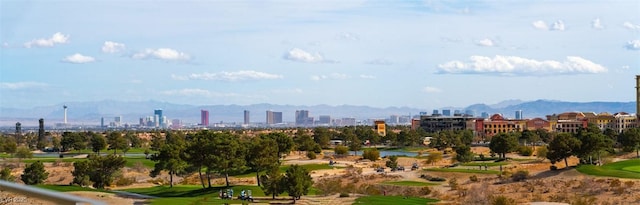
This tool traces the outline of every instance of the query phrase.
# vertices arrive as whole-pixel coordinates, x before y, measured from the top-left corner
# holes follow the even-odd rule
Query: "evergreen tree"
[[[265,195],[271,195],[273,200],[274,198],[280,194],[282,194],[285,190],[284,178],[282,174],[279,173],[279,169],[276,165],[267,170],[266,174],[260,176],[261,181],[262,183],[260,187],[264,191]]]
[[[284,178],[286,190],[290,196],[292,196],[294,200],[294,204],[302,195],[307,195],[309,190],[313,183],[313,181],[308,171],[304,167],[297,165],[292,165],[286,172],[286,174]]]
[[[21,174],[21,179],[25,184],[30,185],[34,185],[43,183],[48,177],[49,173],[45,171],[43,163],[39,161],[36,161],[25,168],[22,175]]]

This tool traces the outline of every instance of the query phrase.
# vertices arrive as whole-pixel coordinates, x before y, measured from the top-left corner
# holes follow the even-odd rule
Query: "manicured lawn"
[[[147,159],[143,156],[141,157],[127,157],[125,158],[127,162],[126,162],[125,166],[128,167],[134,167],[134,166],[137,162],[141,162],[145,167],[150,168],[154,168],[156,162],[153,161],[149,159]]]
[[[424,182],[414,181],[391,181],[387,182],[383,182],[382,184],[394,185],[401,186],[429,186],[440,185],[437,183]]]
[[[407,205],[421,205],[438,202],[439,200],[435,199],[425,198],[414,197],[392,196],[366,196],[357,198],[354,204],[365,204],[388,205],[394,205],[398,204]]]
[[[466,173],[485,174],[499,174],[500,172],[496,170],[487,170],[469,169],[464,169],[446,168],[431,168],[427,169],[423,169],[427,171],[444,172],[451,172]]]
[[[465,163],[460,165],[463,166],[471,166],[476,167],[481,166],[485,166],[485,165],[489,167],[495,166],[506,165],[509,163],[507,162],[473,162],[469,163]]]
[[[63,158],[61,159],[56,157],[54,158],[39,158],[23,159],[22,162],[25,163],[33,163],[37,161],[39,161],[45,163],[52,163],[58,161],[56,160],[61,160],[61,162],[74,162],[80,160],[84,160],[87,158]],[[127,167],[135,167],[133,166],[137,163],[135,162],[141,162],[145,167],[149,168],[153,168],[155,164],[156,163],[151,160],[147,159],[146,160],[144,156],[140,157],[136,156],[137,157],[125,157],[126,161],[127,161],[125,165]]]
[[[606,164],[602,166],[588,165],[581,165],[576,168],[579,172],[590,175],[603,176],[623,178],[627,178],[640,179],[640,159],[634,159],[622,161]]]
[[[239,200],[223,200],[218,197],[220,190],[227,190],[227,188],[223,186],[218,186],[204,189],[199,185],[179,185],[172,188],[168,186],[160,186],[145,188],[127,189],[123,191],[159,197],[158,199],[153,199],[151,204],[221,204],[225,203],[240,204],[243,202]],[[234,189],[234,198],[237,198],[242,190],[251,190],[254,197],[265,197],[264,193],[259,186],[232,186],[228,188]],[[284,194],[280,196],[287,196]]]
[[[103,192],[110,193],[109,191],[103,190],[95,189],[84,187],[72,185],[34,185],[37,187],[52,190],[61,192],[80,191],[84,191]]]

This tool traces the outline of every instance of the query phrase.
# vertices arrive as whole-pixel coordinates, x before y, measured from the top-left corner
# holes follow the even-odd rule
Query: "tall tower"
[[[67,122],[67,108],[69,108],[65,105],[63,105],[64,113],[64,123],[66,126]]]
[[[40,118],[39,121],[38,139],[39,143],[41,141],[44,141],[45,135],[44,123],[44,119],[42,118]]]
[[[164,127],[163,116],[162,109],[157,109],[155,110],[154,111],[154,118],[156,127]]]
[[[266,111],[266,124],[271,125],[269,124],[274,124],[274,112],[270,110]]]
[[[205,126],[209,126],[209,111],[207,110],[201,110],[201,125],[207,127]]]
[[[244,110],[244,124],[246,125],[250,124],[250,111],[248,110]]]

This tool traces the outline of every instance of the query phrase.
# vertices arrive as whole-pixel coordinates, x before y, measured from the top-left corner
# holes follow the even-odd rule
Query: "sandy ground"
[[[640,204],[640,195],[636,194],[640,192],[640,180],[624,179],[616,179],[583,175],[574,169],[564,169],[564,162],[557,163],[558,168],[564,170],[554,171],[548,170],[551,164],[545,160],[537,160],[533,159],[528,162],[509,161],[508,165],[503,166],[504,170],[512,173],[519,170],[527,170],[531,176],[525,182],[512,182],[507,179],[500,179],[497,175],[435,172],[431,172],[420,170],[410,171],[411,165],[416,162],[423,168],[440,167],[451,164],[450,159],[445,156],[444,160],[431,164],[424,164],[424,160],[418,160],[414,158],[400,157],[397,164],[405,167],[407,171],[401,172],[390,172],[388,167],[384,173],[375,173],[375,167],[384,167],[385,159],[373,162],[350,156],[332,159],[337,162],[334,169],[312,171],[311,174],[315,181],[326,178],[340,178],[344,185],[353,184],[357,187],[380,183],[384,181],[403,180],[427,182],[419,176],[424,174],[437,177],[442,177],[448,180],[455,178],[458,182],[458,188],[453,191],[447,182],[437,186],[430,186],[432,193],[424,196],[441,199],[441,204],[485,204],[489,200],[487,196],[494,195],[503,195],[516,200],[518,204],[543,204],[548,201],[570,203],[579,200],[587,200],[589,204]],[[44,163],[50,176],[45,183],[50,184],[69,184],[72,179],[71,172],[73,168],[70,163]],[[68,192],[71,194],[107,202],[109,204],[143,204],[146,199],[134,199],[114,194],[91,192]],[[123,175],[127,177],[135,177],[137,182],[132,185],[121,187],[111,187],[115,189],[134,188],[156,186],[157,182],[152,183],[147,170],[124,169]],[[341,198],[336,195],[304,197],[297,204],[351,204],[355,200],[355,196]],[[305,158],[303,153],[294,152],[285,158],[283,164],[306,164],[329,163],[330,158],[319,155],[318,159],[310,160]],[[0,192],[1,198],[14,200],[11,204],[47,204],[47,202],[5,192]],[[243,178],[230,177],[232,184],[256,184],[255,177]],[[186,178],[174,177],[176,183],[200,184],[196,174]],[[472,151],[476,153],[483,153],[488,156],[489,150],[485,147],[474,147]],[[19,178],[25,165],[13,170],[13,175]],[[635,156],[634,153],[609,160],[616,161]],[[569,162],[570,166],[577,164],[578,159],[570,157]],[[224,182],[224,178],[217,178],[211,183],[220,184]],[[168,182],[168,176],[164,174],[158,177]],[[354,174],[353,169],[362,169],[361,174]],[[469,179],[474,175],[480,180],[474,182]],[[517,158],[523,158],[511,153],[508,157]],[[497,166],[489,169],[498,170]]]

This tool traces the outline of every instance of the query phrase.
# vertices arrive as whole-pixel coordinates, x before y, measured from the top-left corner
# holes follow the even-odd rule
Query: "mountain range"
[[[154,109],[163,109],[163,115],[170,119],[180,119],[187,124],[194,124],[200,122],[200,110],[208,110],[210,114],[210,123],[225,122],[243,122],[243,110],[249,110],[252,123],[265,121],[265,111],[271,110],[283,113],[283,121],[288,122],[294,121],[296,110],[309,110],[309,115],[316,118],[320,115],[329,115],[333,118],[353,117],[359,120],[370,119],[382,119],[387,118],[391,115],[417,115],[422,112],[432,113],[432,110],[407,107],[393,107],[379,108],[366,106],[344,105],[335,106],[325,105],[316,105],[310,106],[263,104],[241,105],[191,105],[154,101],[141,101],[131,102],[104,100],[105,101],[75,102],[37,107],[30,109],[4,108],[0,106],[0,126],[13,126],[17,121],[26,126],[36,126],[38,118],[44,118],[46,123],[59,123],[63,121],[63,105],[68,105],[68,122],[74,124],[99,125],[101,117],[105,117],[105,123],[113,121],[115,116],[121,116],[123,123],[138,123],[138,119],[153,115]],[[517,100],[507,100],[499,103],[490,105],[484,104],[475,104],[463,108],[449,107],[440,109],[462,110],[471,110],[477,117],[483,112],[490,114],[501,113],[508,118],[513,118],[515,111],[522,110],[525,118],[543,117],[551,114],[572,111],[593,112],[597,113],[604,112],[614,113],[619,112],[635,113],[635,102],[570,102],[546,100],[525,101]]]

